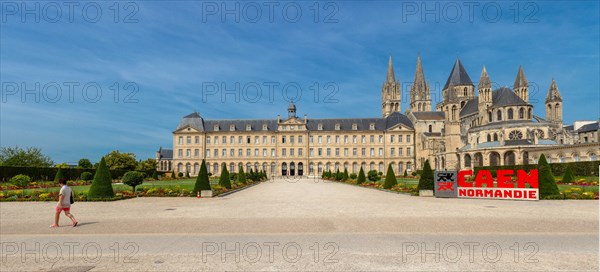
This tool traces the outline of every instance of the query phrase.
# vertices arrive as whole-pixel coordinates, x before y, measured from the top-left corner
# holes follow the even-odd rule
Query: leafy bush
[[[349,177],[351,178],[349,179],[355,180],[357,178],[357,174],[355,173],[351,173]]]
[[[93,178],[93,174],[89,172],[85,172],[81,173],[80,179],[86,181],[92,180]]]
[[[377,171],[375,170],[370,170],[367,174],[368,179],[371,181],[376,181],[380,180],[380,177]]]
[[[153,171],[152,175],[152,179],[154,180],[158,180],[159,179],[158,176],[158,172],[157,171]]]
[[[415,177],[419,174],[415,171],[414,171],[410,174],[414,177]]]
[[[404,170],[403,177],[405,178],[409,177],[408,176],[407,170]]]
[[[184,176],[183,172],[179,172],[177,176],[177,177],[182,178]]]
[[[429,160],[426,160],[424,164],[423,171],[423,172],[419,180],[418,186],[418,190],[433,190],[434,188],[434,181],[433,172],[430,165]],[[413,172],[414,175],[417,172]]]
[[[115,197],[114,192],[112,185],[112,180],[110,172],[108,167],[106,164],[104,157],[103,157],[100,162],[97,169],[92,183],[89,189],[88,194],[88,198],[111,198]]]
[[[20,174],[15,176],[10,179],[10,183],[14,185],[22,188],[26,188],[31,182],[31,178],[29,176]]]
[[[361,184],[365,182],[366,180],[366,179],[363,168],[362,169],[362,165],[361,167],[357,178],[357,184]]]
[[[390,189],[396,185],[397,185],[397,181],[395,175],[391,166],[391,163],[388,167],[387,174],[386,172],[385,180],[383,186],[384,189]]]
[[[132,187],[132,191],[135,192],[135,187],[142,184],[144,180],[145,175],[143,173],[136,171],[130,171],[125,173],[122,179],[122,182],[127,185]]]

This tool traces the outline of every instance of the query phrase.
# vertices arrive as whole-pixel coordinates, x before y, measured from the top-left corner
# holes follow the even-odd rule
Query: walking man
[[[67,186],[67,180],[63,178],[59,180],[59,184],[63,186],[60,188],[59,199],[55,211],[54,224],[49,227],[52,228],[59,227],[59,220],[61,211],[64,211],[65,215],[72,220],[72,227],[76,227],[78,223],[75,218],[70,212],[71,200],[73,192],[71,188]]]

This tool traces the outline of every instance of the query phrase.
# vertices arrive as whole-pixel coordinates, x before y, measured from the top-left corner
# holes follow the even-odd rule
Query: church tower
[[[559,90],[553,78],[551,84],[547,94],[545,102],[546,106],[546,120],[555,124],[562,126],[562,98],[560,94]]]
[[[383,84],[382,89],[382,114],[384,118],[388,116],[394,112],[400,112],[401,108],[400,109],[401,99],[400,82],[395,80],[394,70],[392,64],[392,58],[390,54],[389,60],[386,80]]]
[[[431,105],[430,92],[429,84],[426,84],[420,56],[419,54],[417,61],[415,76],[413,84],[410,91],[410,107],[409,111],[413,112],[432,111]]]
[[[478,120],[480,125],[486,124],[491,121],[491,113],[487,110],[492,104],[492,86],[491,81],[487,73],[485,65],[482,70],[478,86],[478,106],[479,118]]]
[[[515,93],[518,96],[524,101],[528,103],[528,82],[526,77],[525,76],[522,66],[519,66],[519,68],[517,76],[515,80],[514,87],[513,89]]]

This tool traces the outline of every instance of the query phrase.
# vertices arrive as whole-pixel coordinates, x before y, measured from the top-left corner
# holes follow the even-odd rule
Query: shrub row
[[[550,167],[552,172],[554,176],[563,176],[568,166],[573,172],[574,176],[594,176],[598,175],[598,170],[600,165],[600,161],[581,161],[579,162],[557,163],[550,163]],[[496,171],[496,170],[503,169],[501,170],[510,169],[515,170],[520,169],[528,171],[532,169],[537,169],[537,164],[532,164],[530,165],[524,165],[502,166],[495,166],[475,167],[475,173],[480,170],[490,170],[494,176]]]
[[[14,176],[21,174],[29,176],[33,180],[45,180],[43,181],[53,180],[59,168],[51,167],[22,167],[4,166],[0,166],[0,181],[8,182]],[[64,177],[70,180],[78,180],[83,172],[88,172],[95,176],[96,169],[76,168],[62,168],[62,173]],[[110,170],[111,177],[115,179],[119,179],[129,170]],[[145,171],[146,177],[152,177],[154,170]],[[159,172],[158,175],[166,175],[163,173]]]

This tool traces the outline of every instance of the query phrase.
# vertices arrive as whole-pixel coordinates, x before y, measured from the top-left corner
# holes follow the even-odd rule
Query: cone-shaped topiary
[[[362,166],[361,166],[357,180],[357,184],[361,184],[365,182],[366,181],[366,177],[363,169]]]
[[[395,175],[391,166],[391,163],[388,167],[388,168],[383,186],[384,189],[390,189],[394,186],[397,185],[397,181]]]
[[[110,198],[114,197],[114,191],[112,185],[112,180],[111,175],[109,169],[106,164],[104,157],[103,157],[100,162],[97,168],[95,173],[94,178],[88,192],[88,198]]]
[[[339,181],[342,180],[343,176],[343,174],[338,170],[340,169],[337,169],[335,175],[335,180]]]
[[[232,188],[229,176],[229,172],[228,172],[226,164],[224,162],[223,167],[219,181],[219,185],[225,188],[230,189]]]
[[[426,160],[424,164],[424,165],[421,176],[419,180],[418,186],[418,190],[433,190],[434,188],[434,181],[433,172],[431,168],[430,164],[428,160]]]
[[[58,183],[60,179],[63,179],[64,178],[64,174],[62,168],[58,168],[58,172],[57,170],[54,180],[54,182]]]
[[[562,180],[563,183],[571,183],[575,178],[575,177],[570,166],[567,166],[567,167],[564,173]]]
[[[409,177],[408,176],[407,170],[404,170],[403,177],[405,178]]]
[[[210,183],[206,166],[205,160],[202,160],[202,162],[199,173],[196,180],[194,188],[192,194],[193,196],[197,195],[198,192],[204,190],[211,190]]]
[[[243,183],[241,184],[246,184],[246,176],[245,174],[242,166],[239,166],[238,177],[238,182]]]
[[[342,180],[343,181],[347,181],[349,179],[349,175],[347,169],[348,168],[345,168],[343,173]]]
[[[171,174],[171,179],[176,179],[177,177],[176,173],[175,172],[174,170]]]
[[[559,190],[556,184],[555,179],[551,171],[551,169],[546,159],[544,154],[542,154],[538,162],[538,170],[539,190],[540,199],[548,196],[559,195]]]

